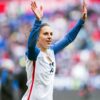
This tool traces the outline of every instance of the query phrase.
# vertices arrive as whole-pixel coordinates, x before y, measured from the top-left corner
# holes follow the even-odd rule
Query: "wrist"
[[[83,14],[82,17],[83,20],[85,21],[87,18],[87,14]]]

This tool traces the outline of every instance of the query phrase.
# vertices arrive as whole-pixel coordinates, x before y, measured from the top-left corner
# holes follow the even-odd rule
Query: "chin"
[[[47,49],[51,46],[49,45],[47,45],[46,48]]]

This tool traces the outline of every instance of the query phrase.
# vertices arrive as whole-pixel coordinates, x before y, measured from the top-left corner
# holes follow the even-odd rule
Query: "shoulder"
[[[35,48],[35,51],[34,52],[30,52],[27,50],[25,54],[29,60],[34,61],[36,61],[38,54],[39,56],[40,50],[39,48]]]

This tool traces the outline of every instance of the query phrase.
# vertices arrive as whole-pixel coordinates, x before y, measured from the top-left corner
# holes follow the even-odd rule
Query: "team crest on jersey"
[[[53,62],[49,64],[51,68],[50,73],[53,73],[54,71],[54,62]]]

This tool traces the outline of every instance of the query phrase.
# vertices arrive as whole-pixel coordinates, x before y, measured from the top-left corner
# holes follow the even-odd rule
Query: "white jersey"
[[[46,54],[44,52],[40,51],[39,55],[37,56],[37,60],[34,62],[28,59],[26,55],[26,64],[27,80],[27,84],[28,88],[25,94],[22,99],[23,100],[53,100],[53,83],[55,72],[56,65],[55,64],[55,59],[53,50],[49,49],[48,48],[47,52],[49,55],[49,60]]]
[[[83,25],[84,24],[84,20],[80,19],[78,22],[71,31],[68,31],[70,32],[66,34],[64,38],[62,38],[62,39],[51,46],[51,47],[52,48],[47,50],[47,54],[49,54],[47,58],[47,55],[41,51],[40,50],[36,45],[38,38],[40,32],[41,22],[40,20],[36,20],[34,26],[31,31],[28,39],[28,51],[25,53],[27,54],[26,59],[26,65],[27,77],[27,81],[28,79],[27,84],[28,88],[25,94],[22,99],[23,100],[52,100],[53,98],[53,83],[55,72],[56,65],[55,64],[55,60],[54,53],[56,54],[72,42],[76,37],[79,31]],[[34,62],[28,59],[35,59],[33,60],[38,59]]]

